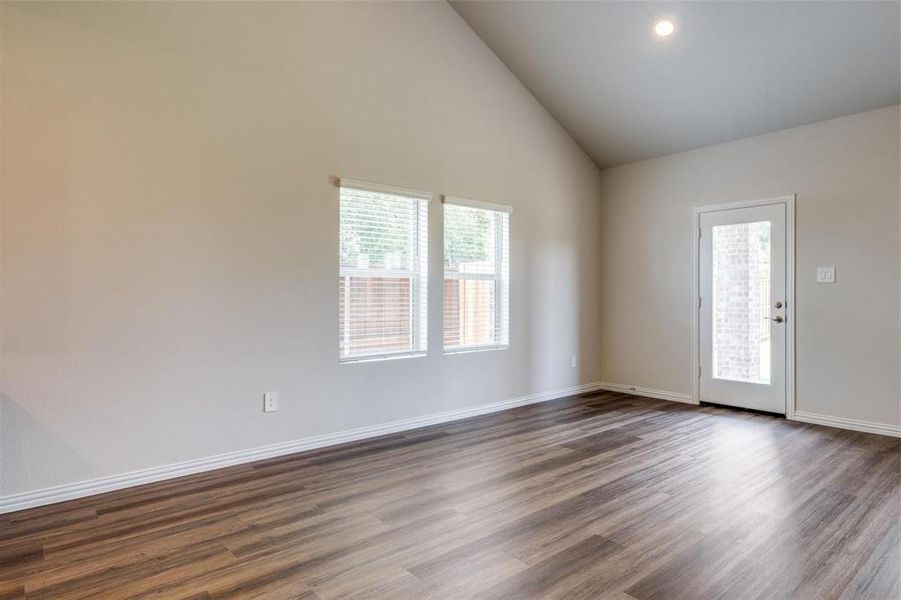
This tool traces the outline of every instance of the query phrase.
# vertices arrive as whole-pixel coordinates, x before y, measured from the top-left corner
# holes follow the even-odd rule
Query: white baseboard
[[[659,399],[685,403],[695,404],[691,394],[674,392],[621,384],[606,382],[600,382],[597,387],[603,390],[619,392]]]
[[[150,468],[13,495],[0,497],[0,514],[71,500],[116,490],[284,455],[411,430],[431,425],[440,424],[579,394],[605,389],[600,383],[590,383],[502,401],[364,427],[227,453],[163,466]]]
[[[795,411],[792,420],[809,423],[857,431],[897,437],[901,437],[901,426],[866,421],[853,419],[836,417],[800,411]]]
[[[51,504],[178,477],[339,444],[346,443],[458,420],[599,390],[613,391],[678,402],[694,404],[691,394],[680,393],[605,382],[596,382],[516,398],[507,400],[328,434],[248,449],[100,478],[67,484],[30,492],[0,497],[0,514]],[[795,412],[794,420],[809,423],[897,437],[901,437],[901,426],[897,426],[858,420],[833,417],[805,412]]]
[[[901,426],[830,416],[813,413],[795,411],[794,415],[788,418],[791,420],[863,432],[897,437],[901,437]],[[598,387],[603,390],[627,393],[642,396],[691,404],[695,404],[691,394],[687,394],[626,385],[607,382],[599,382]]]

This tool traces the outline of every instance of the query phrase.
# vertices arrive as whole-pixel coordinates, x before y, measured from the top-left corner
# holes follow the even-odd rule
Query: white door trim
[[[700,289],[699,272],[700,246],[699,242],[700,218],[703,213],[734,209],[781,204],[785,205],[786,225],[786,362],[785,392],[786,398],[786,419],[794,420],[796,407],[795,402],[795,276],[795,194],[787,196],[757,200],[692,207],[692,275],[691,294],[692,328],[692,403],[700,405],[700,362],[699,307]]]

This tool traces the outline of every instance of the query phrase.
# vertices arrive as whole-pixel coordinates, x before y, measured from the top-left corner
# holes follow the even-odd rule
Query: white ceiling
[[[454,2],[450,4],[601,167],[629,162],[896,104],[901,96],[901,54],[899,1],[874,2]],[[676,32],[669,38],[659,39],[651,32],[654,20],[669,15],[676,23]]]

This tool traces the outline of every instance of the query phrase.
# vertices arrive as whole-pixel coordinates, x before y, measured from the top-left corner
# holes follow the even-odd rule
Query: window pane
[[[446,204],[444,213],[445,223],[444,255],[445,271],[494,274],[496,269],[497,229],[498,212],[450,204]]]
[[[713,359],[714,378],[764,384],[770,384],[770,322],[764,317],[769,317],[770,295],[770,221],[756,222],[712,227],[713,281]]]
[[[495,284],[493,280],[446,279],[444,285],[444,344],[446,348],[494,345],[499,343],[496,328],[495,299]]]
[[[420,198],[342,186],[340,210],[339,335],[340,358],[345,359],[403,353],[424,352],[426,347],[427,212],[427,202]]]
[[[406,278],[368,277],[340,277],[339,335],[341,342],[341,356],[359,356],[404,351],[410,351],[412,347],[411,280]]]
[[[340,228],[341,248],[341,267],[357,268],[400,269],[410,270],[414,260],[415,245],[411,243],[416,231],[417,201],[406,197],[342,187]]]

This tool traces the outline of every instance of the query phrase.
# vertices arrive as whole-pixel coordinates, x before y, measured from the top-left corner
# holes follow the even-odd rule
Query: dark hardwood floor
[[[868,598],[884,600],[901,598],[901,493],[899,489],[899,439],[788,422],[783,419],[713,407],[697,407],[601,392],[367,441],[245,465],[75,501],[0,516],[0,598],[402,598],[550,598],[623,600],[730,598],[780,599]]]

